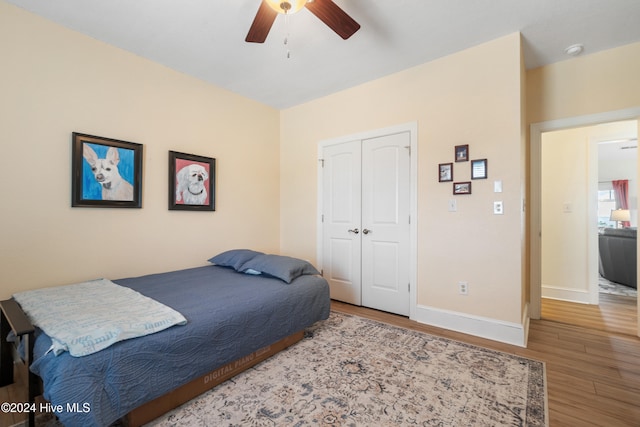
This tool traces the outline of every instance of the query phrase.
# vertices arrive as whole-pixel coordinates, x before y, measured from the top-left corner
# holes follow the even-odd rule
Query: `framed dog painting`
[[[169,151],[169,210],[180,210],[215,211],[215,159],[195,155]]]
[[[142,145],[135,143],[74,132],[72,136],[72,207],[112,207],[141,208],[142,194]]]

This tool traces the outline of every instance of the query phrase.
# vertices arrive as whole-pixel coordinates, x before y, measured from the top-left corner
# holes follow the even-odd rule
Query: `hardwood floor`
[[[548,320],[531,320],[528,347],[522,348],[421,324],[403,317],[333,301],[332,309],[361,316],[388,323],[522,356],[544,361],[546,366],[549,413],[549,426],[554,427],[589,427],[640,426],[640,337],[610,332],[605,329],[596,329]]]
[[[11,402],[11,403],[28,402],[28,395],[26,387],[26,371],[22,365],[16,365],[14,372],[15,383],[5,387],[0,387],[0,403]],[[3,427],[10,426],[27,419],[27,415],[19,413],[6,413],[3,411],[0,412],[0,426]],[[37,402],[38,406],[43,400],[39,397]]]
[[[598,306],[542,298],[542,318],[548,320],[600,330],[637,336],[637,298],[600,293]]]
[[[543,313],[557,320],[531,320],[528,347],[522,348],[421,324],[404,317],[334,301],[331,309],[352,314],[509,353],[544,361],[546,366],[549,413],[549,426],[554,427],[593,427],[640,426],[640,337],[608,330],[606,326],[616,322],[602,306],[600,312],[588,311],[582,313],[574,307],[575,312],[564,315],[553,312],[553,306],[543,303]],[[0,389],[0,402],[22,402],[26,397],[23,378],[19,377],[17,383]],[[0,426],[8,426],[19,421],[23,417],[0,413]],[[579,319],[587,326],[572,325],[565,321]]]

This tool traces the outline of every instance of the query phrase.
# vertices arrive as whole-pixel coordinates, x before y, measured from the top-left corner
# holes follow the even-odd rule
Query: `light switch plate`
[[[450,199],[448,204],[448,208],[449,212],[456,212],[457,210],[457,203],[456,199]]]
[[[500,193],[503,191],[502,188],[502,181],[500,180],[496,180],[498,181],[494,181],[494,192],[496,193]]]

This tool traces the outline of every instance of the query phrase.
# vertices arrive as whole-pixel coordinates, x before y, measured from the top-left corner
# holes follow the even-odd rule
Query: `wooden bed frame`
[[[138,427],[157,418],[163,414],[175,408],[247,369],[261,362],[301,340],[304,336],[304,331],[299,331],[272,344],[264,347],[239,359],[214,369],[208,373],[162,396],[144,404],[127,414],[122,421],[129,427]],[[15,300],[0,301],[1,317],[0,340],[0,387],[12,384],[14,380],[14,360],[22,360],[14,346],[5,339],[11,330],[24,341],[26,351],[24,363],[25,367],[28,371],[28,393],[29,403],[35,405],[35,398],[42,393],[42,384],[39,377],[28,369],[33,359],[34,332],[35,328]],[[35,412],[30,411],[27,426],[31,427],[35,426]]]

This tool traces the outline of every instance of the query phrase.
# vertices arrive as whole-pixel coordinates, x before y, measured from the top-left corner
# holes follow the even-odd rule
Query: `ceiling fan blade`
[[[337,5],[331,0],[314,0],[306,3],[305,7],[315,15],[341,37],[346,40],[347,39],[360,29],[360,25]]]
[[[274,22],[277,15],[277,12],[272,9],[266,2],[262,1],[247,35],[245,41],[255,43],[264,43]]]

